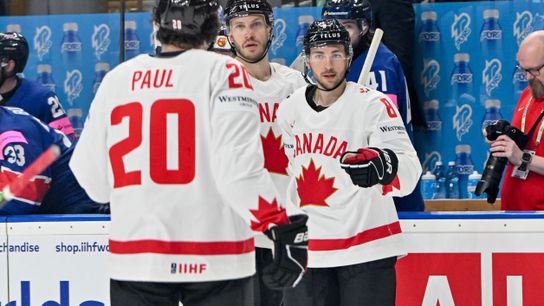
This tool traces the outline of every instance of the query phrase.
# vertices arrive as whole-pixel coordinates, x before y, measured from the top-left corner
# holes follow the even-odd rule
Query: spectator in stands
[[[501,205],[503,210],[544,210],[544,193],[540,190],[544,184],[544,146],[540,145],[543,136],[544,120],[538,121],[540,115],[544,110],[544,29],[530,34],[521,42],[517,55],[520,69],[524,70],[529,85],[522,93],[515,109],[511,125],[526,133],[535,125],[535,130],[524,149],[520,149],[512,139],[505,135],[499,136],[496,140],[491,142],[491,154],[496,157],[505,157],[509,160],[504,176],[501,194]]]
[[[92,213],[109,213],[109,204],[104,205],[93,202],[77,182],[69,168],[68,163],[73,151],[72,143],[63,133],[49,127],[19,108],[0,107],[0,185],[1,189],[15,179],[46,150],[54,143],[61,149],[61,154],[57,160],[43,172],[31,181],[20,194],[16,194],[13,200],[0,203],[0,215],[43,214]]]
[[[22,34],[14,32],[0,33],[0,65],[1,69],[0,80],[0,106],[8,106],[21,108],[30,114],[44,122],[51,127],[59,130],[74,140],[75,136],[74,130],[56,94],[37,82],[23,77],[17,74],[23,72],[27,62],[29,54],[29,49],[27,41]]]
[[[372,8],[368,0],[328,0],[324,6],[322,12],[323,19],[338,19],[349,32],[353,49],[353,58],[347,78],[348,81],[357,82],[369,49],[373,36],[373,32],[370,28],[372,21]],[[408,134],[413,144],[413,133],[411,119],[411,111],[410,100],[406,85],[406,79],[401,65],[398,59],[384,44],[380,43],[373,63],[371,67],[368,79],[365,85],[386,94],[397,107],[402,118]],[[401,198],[394,198],[397,211],[424,211],[424,204],[418,182],[418,185],[411,194]]]

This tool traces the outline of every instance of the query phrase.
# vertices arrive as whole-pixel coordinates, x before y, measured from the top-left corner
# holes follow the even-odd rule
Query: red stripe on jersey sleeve
[[[393,223],[369,229],[359,233],[352,237],[344,239],[310,239],[308,243],[308,249],[314,251],[326,251],[346,249],[352,247],[397,234],[401,233],[400,223],[398,221]]]
[[[135,254],[148,253],[163,254],[186,255],[231,255],[249,253],[254,251],[254,238],[242,241],[201,242],[173,241],[149,240],[118,241],[114,240],[109,240],[109,252],[115,254]]]

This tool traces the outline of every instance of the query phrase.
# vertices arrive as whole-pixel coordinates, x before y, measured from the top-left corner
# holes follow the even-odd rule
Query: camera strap
[[[544,108],[535,122],[527,134],[528,139],[531,139],[533,134],[535,131],[537,126],[540,122],[544,116]],[[533,99],[533,97],[531,97],[525,107],[522,119],[522,132],[525,132],[526,117],[528,112],[529,107]],[[544,132],[544,122],[542,122],[539,129],[536,141],[536,146],[538,146],[541,140],[543,132]]]

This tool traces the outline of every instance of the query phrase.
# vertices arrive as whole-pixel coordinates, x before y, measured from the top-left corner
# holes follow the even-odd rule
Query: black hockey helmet
[[[10,60],[14,60],[16,64],[15,68],[15,72],[19,73],[23,72],[27,62],[29,55],[29,48],[28,43],[24,36],[20,33],[14,32],[0,32],[0,63],[4,64]]]
[[[367,0],[327,0],[322,10],[322,19],[342,19],[362,21],[369,27],[373,26],[372,25],[372,10],[370,2]],[[361,29],[364,27],[361,25]]]
[[[274,20],[272,8],[269,3],[265,0],[229,0],[226,6],[225,11],[225,20],[228,27],[232,18],[260,14],[264,16],[266,21],[269,26],[273,27],[274,23]]]
[[[159,18],[158,22],[159,26],[159,30],[161,29],[173,31],[179,34],[184,34],[194,36],[201,36],[201,28],[211,14],[216,14],[219,6],[216,0],[159,0],[155,9],[155,15]]]
[[[353,53],[352,50],[350,37],[349,33],[339,21],[335,19],[322,19],[324,20],[315,21],[311,24],[306,33],[304,39],[304,52],[308,57],[311,48],[325,46],[331,44],[340,44],[344,46],[346,52],[350,57]]]

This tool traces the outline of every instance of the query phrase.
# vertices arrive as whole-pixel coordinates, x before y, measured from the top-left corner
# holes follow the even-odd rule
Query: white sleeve
[[[215,70],[214,78],[218,80],[216,84],[212,84],[212,112],[211,117],[213,138],[212,143],[213,153],[215,157],[212,161],[216,182],[219,190],[226,202],[248,222],[252,225],[253,230],[264,231],[272,224],[280,224],[287,223],[287,215],[278,200],[278,193],[268,173],[264,167],[264,156],[259,131],[259,121],[258,106],[252,90],[248,89],[251,85],[248,76],[246,86],[235,88],[230,88],[226,69],[222,66]],[[234,61],[228,61],[229,65],[237,65],[242,72],[242,66]]]
[[[285,153],[288,158],[288,164],[287,171],[290,178],[285,197],[285,205],[288,215],[305,213],[299,208],[298,204],[300,201],[296,186],[296,181],[293,170],[294,148],[294,135],[291,128],[292,120],[288,115],[290,105],[295,101],[286,99],[281,102],[277,112],[277,123],[281,129],[282,136],[282,140],[284,144],[284,149]]]
[[[398,169],[397,176],[400,186],[393,186],[391,196],[404,196],[410,194],[415,187],[422,173],[422,169],[416,152],[409,138],[400,114],[392,102],[384,95],[380,94],[377,98],[373,99],[369,107],[369,112],[366,118],[373,118],[370,121],[372,125],[372,132],[369,138],[369,147],[384,148],[392,150],[396,155],[398,159]]]
[[[111,82],[106,75],[104,80],[98,90],[93,101],[92,101],[88,115],[86,119],[82,133],[76,145],[72,156],[69,165],[74,175],[81,186],[86,191],[90,198],[97,202],[106,203],[110,201],[110,196],[111,188],[109,184],[108,173],[108,150],[106,144],[106,121],[109,117],[106,112],[105,106],[108,96],[108,90],[104,88]]]

